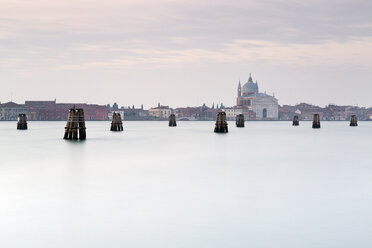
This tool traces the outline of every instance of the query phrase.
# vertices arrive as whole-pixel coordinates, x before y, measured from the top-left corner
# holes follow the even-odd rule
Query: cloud
[[[83,74],[87,81],[94,81],[92,73],[100,70],[102,75],[106,73],[115,81],[114,77],[120,74],[110,70],[129,71],[137,76],[149,68],[160,68],[164,71],[172,71],[174,78],[182,78],[184,74],[174,75],[183,69],[207,66],[215,69],[215,74],[236,76],[248,65],[268,74],[274,73],[267,68],[275,69],[283,66],[291,70],[299,68],[306,73],[308,67],[315,65],[319,68],[361,68],[364,77],[360,81],[367,80],[371,70],[372,26],[372,1],[360,0],[232,0],[190,0],[186,1],[170,0],[70,0],[61,1],[39,0],[0,0],[0,61],[1,81],[6,83],[5,77],[20,86],[25,83],[15,80],[20,74],[31,82],[40,80],[43,76],[45,71],[51,71],[51,78],[66,75],[71,71],[70,75]],[[207,73],[202,70],[198,72],[189,72],[195,77]]]
[[[351,40],[344,42],[329,41],[317,44],[286,44],[257,40],[236,40],[223,45],[220,49],[193,48],[189,49],[166,49],[148,48],[145,46],[141,48],[127,48],[111,46],[86,44],[74,47],[63,57],[54,56],[44,60],[44,64],[37,66],[58,70],[112,69],[113,70],[131,69],[149,67],[153,68],[156,67],[168,68],[179,67],[198,64],[202,65],[213,64],[256,63],[270,65],[285,65],[289,67],[304,66],[345,66],[350,65],[372,69],[372,38],[365,39]],[[47,49],[44,53],[50,53]]]
[[[140,39],[151,40],[158,46],[169,46],[175,37],[180,37],[190,39],[196,37],[203,38],[198,41],[204,46],[217,46],[236,39],[251,39],[285,43],[313,43],[329,40],[346,40],[352,37],[359,37],[372,36],[371,24],[372,20],[370,13],[372,2],[360,0],[350,1],[292,1],[224,1],[208,0],[202,1],[190,0],[186,2],[182,1],[136,1],[132,0],[120,1],[77,0],[53,1],[40,0],[26,1],[8,1],[0,0],[0,7],[1,24],[6,22],[7,26],[0,26],[0,30],[5,30],[25,39],[29,43],[38,43],[37,36],[46,39],[45,46],[62,45],[69,45],[74,42],[85,43],[90,40],[105,42],[112,41],[124,41],[135,37]]]

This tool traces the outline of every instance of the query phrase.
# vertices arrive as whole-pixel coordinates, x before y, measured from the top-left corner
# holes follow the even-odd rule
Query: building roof
[[[19,107],[17,108],[25,108],[25,106],[23,105],[17,104],[11,101],[11,102],[6,103],[1,105],[1,107],[15,108]]]
[[[163,109],[169,109],[169,106],[161,106],[159,107],[151,108],[151,110],[155,110],[160,109],[158,110]]]
[[[254,83],[252,79],[251,74],[250,75],[248,81],[243,86],[243,90],[242,88],[243,95],[244,93],[251,94],[257,93],[259,92],[258,83]]]
[[[56,103],[55,99],[54,101],[25,101],[25,105],[27,106],[34,107],[39,107],[51,105],[56,104]]]

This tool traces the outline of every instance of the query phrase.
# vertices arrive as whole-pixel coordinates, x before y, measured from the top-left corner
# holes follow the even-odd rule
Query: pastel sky
[[[27,100],[52,100],[56,98],[58,102],[82,102],[103,104],[115,102],[125,106],[134,104],[138,106],[142,103],[147,107],[155,106],[159,102],[173,107],[209,105],[222,102],[230,107],[235,103],[237,81],[246,82],[251,71],[254,80],[258,80],[261,92],[274,93],[281,104],[311,103],[322,106],[330,103],[372,106],[372,1],[368,0],[248,0],[244,1],[208,0],[98,0],[0,0],[0,102],[8,102],[11,98],[18,103]]]

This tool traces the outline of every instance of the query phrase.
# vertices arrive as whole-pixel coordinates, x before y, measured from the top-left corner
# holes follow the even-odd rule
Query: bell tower
[[[237,106],[241,105],[240,104],[240,102],[242,94],[241,86],[240,79],[239,81],[237,91]]]
[[[237,92],[237,96],[240,97],[241,97],[241,85],[240,80],[239,80]]]

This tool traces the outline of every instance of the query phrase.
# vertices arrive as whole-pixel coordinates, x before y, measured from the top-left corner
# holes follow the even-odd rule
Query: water
[[[109,122],[87,122],[87,140],[83,142],[62,141],[65,122],[29,122],[29,131],[18,131],[14,122],[0,122],[0,247],[159,247],[163,248],[228,247],[283,247],[288,248],[309,247],[372,247],[372,155],[372,122],[360,122],[360,127],[352,128],[345,122],[322,122],[322,129],[312,130],[310,122],[301,122],[299,127],[292,127],[290,122],[246,122],[246,127],[242,129],[235,128],[233,122],[229,123],[230,132],[226,134],[213,134],[214,122],[178,122],[178,128],[169,128],[166,122],[125,122],[125,131],[121,133],[109,132]]]

